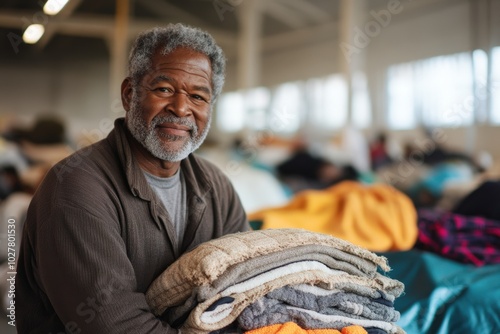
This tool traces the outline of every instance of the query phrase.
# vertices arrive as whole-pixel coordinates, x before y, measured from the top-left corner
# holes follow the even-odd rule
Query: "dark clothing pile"
[[[490,264],[500,263],[500,221],[477,216],[467,216],[449,212],[444,212],[428,209],[420,209],[418,212],[418,223],[419,233],[415,248],[430,251],[460,262],[473,264],[479,266]]]

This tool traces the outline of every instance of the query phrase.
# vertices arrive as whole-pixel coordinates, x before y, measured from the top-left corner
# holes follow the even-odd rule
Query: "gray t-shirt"
[[[145,171],[143,171],[147,181],[159,198],[168,212],[171,221],[175,228],[179,242],[182,240],[184,235],[186,222],[186,187],[183,175],[180,169],[174,176],[164,178],[153,175]]]

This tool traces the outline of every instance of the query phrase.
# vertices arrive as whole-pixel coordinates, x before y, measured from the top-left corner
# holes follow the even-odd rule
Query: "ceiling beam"
[[[182,9],[163,0],[138,0],[137,3],[152,13],[160,17],[175,19],[176,21],[180,21],[185,22],[192,25],[204,25],[204,22],[198,17]]]
[[[332,19],[331,14],[325,11],[311,3],[304,0],[280,0],[280,4],[292,7],[297,10],[303,15],[305,15],[309,18],[314,22],[318,23],[322,23],[328,20]]]
[[[338,40],[339,32],[338,21],[331,19],[321,24],[291,31],[263,37],[262,46],[263,53],[275,51],[281,49],[291,48],[305,43],[313,39],[318,40]],[[421,11],[426,10],[430,12],[446,6],[453,6],[459,3],[468,0],[421,0],[417,2],[405,3],[403,11],[399,14],[394,16],[394,20],[397,21],[404,17],[412,15],[414,11],[421,15],[427,13]],[[367,11],[366,19],[373,17]],[[294,1],[292,0],[282,0],[285,1]]]
[[[263,37],[262,44],[262,52],[274,51],[280,49],[289,48],[303,44],[313,39],[318,40],[338,40],[339,34],[339,22],[332,18],[320,24],[313,26],[267,36]],[[441,9],[459,4],[469,0],[421,0],[404,3],[403,11],[399,14],[394,16],[394,20],[396,21],[418,13],[422,15]],[[366,19],[373,18],[367,10],[366,15]],[[296,0],[279,0],[286,2],[290,1],[290,4]],[[266,1],[267,5],[273,1]]]
[[[113,20],[107,16],[97,15],[74,15],[70,18],[48,17],[45,26],[53,25],[57,32],[67,35],[87,37],[104,37],[108,35],[113,26]],[[2,10],[0,13],[0,27],[18,29],[24,29],[27,27],[26,22],[26,18],[33,17],[34,12],[30,11],[10,11]]]
[[[296,11],[284,6],[280,3],[275,1],[264,1],[262,7],[264,13],[283,23],[289,27],[296,29],[304,27],[307,23],[302,15]]]
[[[114,17],[106,15],[74,14],[70,17],[65,18],[61,17],[49,17],[46,26],[52,26],[58,34],[73,36],[110,39],[113,35],[115,22]],[[26,18],[32,17],[36,13],[32,11],[14,11],[0,10],[0,27],[16,29],[26,29]],[[165,26],[165,20],[141,20],[135,19],[130,22],[129,31],[129,38],[134,39],[140,32],[154,27]],[[230,46],[235,44],[237,39],[235,33],[203,26],[199,27],[209,32],[216,40],[221,45]]]
[[[325,23],[311,27],[309,27],[289,32],[281,33],[269,36],[263,38],[262,45],[263,51],[268,52],[300,45],[311,41],[312,40],[336,40],[338,36],[338,21],[330,21]]]
[[[235,32],[231,32],[215,28],[209,27],[205,25],[197,25],[197,27],[208,32],[216,41],[216,42],[222,46],[233,46],[237,41],[237,36]],[[134,19],[130,24],[129,31],[131,38],[135,38],[139,33],[145,30],[160,26],[165,26],[168,22],[164,20],[142,20]]]
[[[465,2],[469,2],[471,0],[421,0],[417,1],[410,1],[402,3],[403,9],[399,14],[393,16],[394,21],[400,21],[407,20],[413,17],[419,17],[447,8],[459,5]],[[373,18],[370,13],[366,13],[367,17],[371,17],[372,20]],[[383,7],[381,8],[377,8],[372,10],[388,9]]]

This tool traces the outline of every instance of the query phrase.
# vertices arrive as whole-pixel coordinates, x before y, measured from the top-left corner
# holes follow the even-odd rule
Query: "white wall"
[[[20,62],[13,60],[0,62],[0,72],[3,80],[0,80],[0,89],[1,95],[0,110],[1,114],[12,114],[21,118],[28,126],[37,114],[50,113],[57,114],[67,121],[69,137],[74,138],[84,129],[91,131],[97,129],[106,129],[99,123],[107,118],[116,118],[116,107],[111,105],[109,98],[109,68],[107,59],[82,59],[62,58],[57,60],[40,60],[35,63],[27,62]],[[106,134],[106,130],[102,130],[102,135]]]
[[[406,12],[404,6],[401,13],[393,15],[390,24],[382,30],[379,36],[374,37],[367,49],[367,66],[373,68],[385,67],[394,64],[413,61],[439,55],[451,54],[471,50],[471,33],[469,7],[468,1],[457,0],[444,8],[437,7],[435,10],[422,12],[418,15],[412,12]]]

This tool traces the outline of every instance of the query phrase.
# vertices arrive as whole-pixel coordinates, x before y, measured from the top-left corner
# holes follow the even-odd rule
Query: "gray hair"
[[[213,103],[221,91],[224,83],[225,75],[225,64],[226,60],[223,51],[216,43],[212,36],[206,32],[196,28],[177,23],[178,24],[170,24],[165,27],[159,27],[143,32],[138,36],[133,45],[129,57],[129,77],[131,77],[133,84],[137,85],[146,73],[151,70],[153,54],[158,50],[165,55],[180,47],[185,47],[201,53],[205,55],[210,59],[212,72],[212,83],[213,97],[211,101]]]

